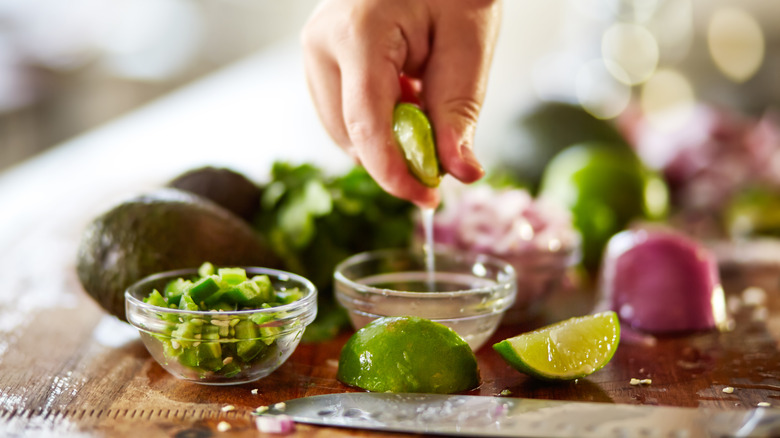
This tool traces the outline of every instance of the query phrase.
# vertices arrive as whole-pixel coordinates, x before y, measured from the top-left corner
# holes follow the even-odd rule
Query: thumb
[[[444,170],[463,182],[469,183],[478,180],[485,173],[473,152],[473,144],[476,125],[485,95],[489,70],[500,20],[500,2],[484,0],[464,1],[467,10],[443,6],[436,16],[435,30],[430,54],[423,78],[423,91],[426,110],[434,126],[439,160]]]

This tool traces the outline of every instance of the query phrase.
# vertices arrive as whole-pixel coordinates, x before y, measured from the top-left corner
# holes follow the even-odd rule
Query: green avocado
[[[176,269],[197,267],[207,260],[217,266],[246,266],[281,267],[280,263],[258,233],[236,215],[203,197],[176,189],[164,188],[126,200],[93,220],[84,231],[79,245],[77,257],[77,273],[84,290],[105,310],[125,321],[124,291],[131,284],[153,273]]]
[[[168,183],[168,186],[200,195],[216,203],[249,222],[251,222],[260,208],[261,190],[256,184],[244,175],[232,169],[207,166],[188,171],[178,176]]]

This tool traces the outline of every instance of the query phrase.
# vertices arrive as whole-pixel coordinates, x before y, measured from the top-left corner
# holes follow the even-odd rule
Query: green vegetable
[[[180,278],[175,281],[171,282],[166,286],[165,291],[165,295],[166,299],[170,302],[178,302],[181,298],[184,293],[184,291],[192,286],[192,282],[188,280],[182,279]]]
[[[414,229],[413,214],[417,211],[415,206],[407,201],[393,197],[383,190],[362,167],[356,167],[342,176],[326,176],[322,170],[309,164],[295,166],[284,162],[278,162],[273,165],[270,181],[262,187],[261,209],[254,222],[255,228],[266,238],[273,252],[282,259],[286,269],[310,279],[319,290],[319,309],[338,309],[332,303],[332,276],[336,264],[347,257],[359,252],[380,248],[404,247],[409,245]],[[336,334],[342,329],[349,327],[348,318],[331,318],[328,311],[320,311],[315,322],[307,327],[307,332],[318,332],[314,339],[321,339],[329,333]],[[319,331],[319,324],[324,324],[328,327]]]
[[[199,303],[202,302],[220,289],[220,287],[212,277],[206,277],[197,281],[188,291],[190,296],[195,303]]]
[[[163,313],[160,318],[175,324],[164,335],[154,335],[161,343],[166,357],[196,370],[205,376],[215,373],[224,377],[234,376],[257,361],[263,360],[281,333],[280,327],[264,326],[274,319],[275,315],[266,313],[256,313],[245,319],[218,313],[224,311],[271,308],[290,303],[303,297],[303,293],[296,288],[275,291],[268,276],[258,275],[248,278],[245,270],[241,268],[224,268],[216,269],[209,263],[204,263],[199,270],[199,277],[190,279],[179,278],[167,283],[164,295],[155,289],[144,299],[145,303],[164,308],[194,311],[214,311],[213,316],[198,316]]]
[[[328,177],[318,168],[309,164],[295,166],[280,161],[273,165],[270,181],[263,188],[261,213],[255,218],[255,226],[270,242],[273,252],[281,257],[287,269],[310,279],[320,291],[329,291],[334,267],[339,261],[357,252],[380,248],[407,246],[412,236],[414,205],[387,194],[362,167],[356,167],[342,176]]]

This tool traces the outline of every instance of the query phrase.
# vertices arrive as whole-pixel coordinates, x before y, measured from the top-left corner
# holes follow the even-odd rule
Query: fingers
[[[326,29],[332,24],[333,17],[325,1],[307,23],[302,34],[303,57],[304,71],[309,91],[321,122],[335,143],[355,158],[357,158],[346,130],[342,115],[341,92],[341,76],[339,67],[329,52],[327,39],[322,37],[330,32]]]
[[[437,191],[424,186],[410,173],[392,133],[392,110],[402,96],[398,77],[402,72],[423,81],[422,96],[426,110],[435,130],[439,160],[445,171],[464,182],[472,182],[480,178],[484,172],[472,150],[475,127],[485,94],[486,83],[499,21],[500,0],[459,0],[455,6],[451,0],[330,0],[324,1],[307,24],[303,35],[305,68],[309,87],[321,120],[335,142],[358,158],[375,180],[388,192],[422,206],[435,206],[439,201]]]
[[[423,207],[433,207],[439,203],[438,192],[420,183],[410,172],[407,164],[394,139],[392,128],[393,110],[401,94],[398,77],[402,64],[407,58],[407,43],[400,28],[389,26],[387,31],[380,33],[377,40],[367,39],[352,41],[352,47],[346,46],[338,61],[341,68],[343,118],[349,138],[352,143],[362,164],[381,187],[394,196],[409,200]],[[385,50],[376,50],[384,46]]]
[[[433,37],[433,44],[423,78],[423,99],[426,103],[426,109],[436,132],[438,154],[441,164],[445,171],[463,182],[470,183],[482,177],[485,172],[473,153],[473,143],[477,120],[484,100],[489,70],[500,20],[500,2],[489,0],[464,0],[458,8],[449,7],[444,0],[435,13],[436,31]]]
[[[305,67],[310,90],[321,120],[333,139],[343,148],[351,151],[382,188],[393,195],[427,207],[435,206],[439,203],[438,193],[422,184],[411,174],[392,134],[392,111],[401,94],[398,76],[403,69],[418,70],[427,57],[428,41],[428,21],[420,2],[362,0],[355,2],[348,0],[336,1],[321,6],[322,13],[317,13],[307,24],[303,37]]]

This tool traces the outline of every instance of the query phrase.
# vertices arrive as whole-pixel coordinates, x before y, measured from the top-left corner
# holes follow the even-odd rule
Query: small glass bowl
[[[514,304],[506,313],[502,321],[502,325],[512,325],[526,323],[539,315],[553,293],[564,289],[567,285],[567,276],[571,268],[578,263],[580,258],[579,247],[575,246],[570,248],[563,248],[558,251],[547,251],[539,250],[499,256],[513,266],[517,274],[517,296]]]
[[[304,297],[289,304],[268,308],[234,311],[192,311],[164,308],[144,303],[143,299],[155,289],[162,291],[167,283],[177,278],[198,278],[197,268],[164,272],[149,276],[130,286],[125,293],[127,321],[139,330],[142,341],[154,359],[171,374],[180,379],[207,385],[233,385],[255,381],[268,375],[284,363],[298,345],[304,330],[315,318],[317,311],[317,290],[309,280],[294,274],[278,270],[254,267],[244,267],[248,275],[267,275],[276,291],[298,288]]]
[[[427,271],[425,258],[422,252],[404,249],[388,249],[361,253],[350,257],[338,264],[334,274],[335,299],[348,311],[353,326],[357,329],[382,316],[415,316],[433,320],[451,328],[467,341],[473,350],[478,350],[495,331],[505,312],[514,303],[516,290],[515,271],[509,263],[491,256],[457,251],[436,251],[434,261],[435,265],[432,277]]]

